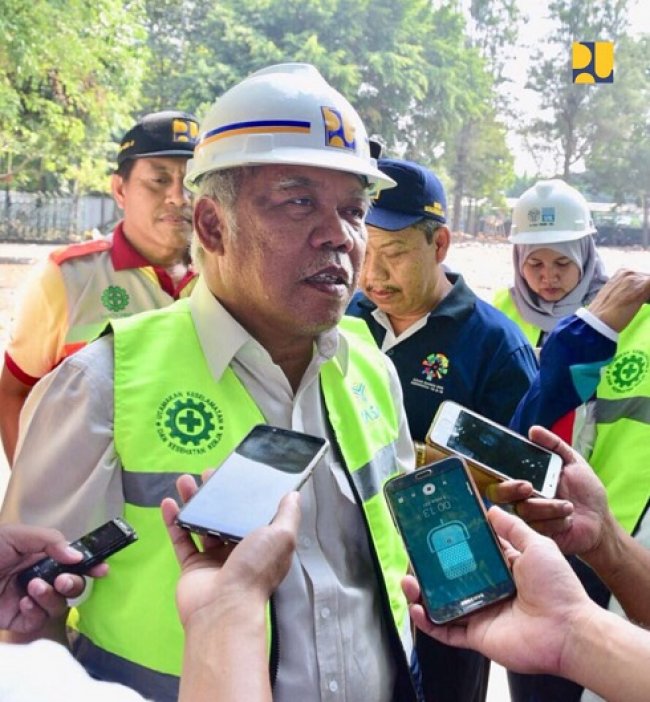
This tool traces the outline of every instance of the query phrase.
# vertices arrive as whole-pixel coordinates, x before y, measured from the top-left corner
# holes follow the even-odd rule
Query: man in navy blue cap
[[[37,381],[63,360],[95,337],[110,318],[162,307],[190,291],[195,275],[188,261],[192,230],[190,197],[183,184],[187,161],[191,158],[198,135],[198,122],[191,114],[178,111],[164,111],[145,115],[122,137],[111,185],[114,199],[123,212],[123,218],[108,237],[73,245],[54,251],[44,265],[36,271],[28,283],[13,325],[0,381],[0,432],[8,460],[12,462],[18,434],[19,416],[27,396]]]
[[[450,243],[450,233],[446,225],[446,196],[441,182],[431,171],[416,163],[401,160],[379,159],[378,167],[397,182],[397,187],[382,192],[367,214],[368,244],[359,284],[361,290],[354,297],[346,313],[365,319],[376,342],[395,364],[402,384],[406,411],[419,466],[428,462],[424,441],[432,419],[442,400],[453,400],[506,426],[519,401],[535,375],[537,366],[534,352],[519,329],[499,311],[476,296],[465,283],[461,275],[448,272],[443,265]],[[473,652],[451,648],[421,636],[417,646],[427,699],[439,702],[477,702],[485,699],[490,662]]]

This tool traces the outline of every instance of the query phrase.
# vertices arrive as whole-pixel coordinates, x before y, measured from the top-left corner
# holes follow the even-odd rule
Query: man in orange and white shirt
[[[191,291],[195,277],[189,255],[192,227],[190,197],[183,184],[187,161],[192,155],[198,132],[197,120],[186,112],[166,111],[144,116],[122,139],[117,161],[118,167],[112,178],[112,193],[124,216],[109,238],[68,246],[54,251],[42,266],[37,268],[27,283],[13,324],[0,379],[0,433],[10,465],[16,448],[20,412],[33,385],[67,356],[73,353],[97,336],[108,319],[166,306]]]

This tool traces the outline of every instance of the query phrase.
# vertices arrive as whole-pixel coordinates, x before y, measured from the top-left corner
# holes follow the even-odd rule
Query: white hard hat
[[[555,243],[576,240],[596,232],[587,201],[576,189],[559,179],[539,181],[520,196],[513,209],[512,216],[512,225],[509,240],[517,244],[536,244]]]
[[[254,73],[226,92],[217,100],[201,124],[199,139],[192,158],[187,165],[185,186],[194,191],[199,178],[208,172],[246,165],[263,164],[291,164],[320,167],[357,174],[368,179],[372,193],[396,185],[393,180],[378,170],[375,159],[371,158],[366,130],[357,112],[343,96],[329,85],[313,65],[288,63],[271,66]]]

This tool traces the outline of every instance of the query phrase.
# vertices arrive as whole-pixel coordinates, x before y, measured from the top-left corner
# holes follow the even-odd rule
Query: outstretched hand
[[[18,574],[45,556],[49,556],[63,564],[73,564],[82,560],[82,554],[71,547],[60,532],[54,529],[10,524],[0,526],[0,628],[23,634],[34,633],[44,626],[48,619],[62,616],[67,608],[66,598],[78,597],[85,587],[84,577],[63,572],[56,578],[53,587],[39,577],[29,582],[26,594],[18,581]],[[98,578],[107,572],[108,566],[103,564],[94,568],[90,574]]]
[[[402,588],[410,604],[411,618],[420,630],[442,643],[458,647],[474,649],[514,671],[524,673],[561,673],[561,657],[570,632],[595,605],[588,598],[577,577],[552,541],[529,528],[522,520],[493,506],[488,514],[491,523],[497,533],[506,544],[506,554],[511,564],[517,591],[515,598],[487,607],[456,622],[441,626],[433,624],[428,618],[420,602],[420,588],[414,576],[407,576],[403,579]]]
[[[161,503],[163,517],[182,572],[177,588],[177,605],[181,620],[184,626],[207,608],[233,600],[265,603],[284,578],[289,568],[295,547],[300,518],[299,495],[294,492],[286,495],[280,503],[276,516],[271,524],[257,529],[236,545],[227,544],[213,537],[202,538],[200,549],[189,532],[176,525],[175,520],[179,507],[173,499],[167,498]],[[191,476],[182,476],[178,483],[179,493],[185,502],[197,489]]]

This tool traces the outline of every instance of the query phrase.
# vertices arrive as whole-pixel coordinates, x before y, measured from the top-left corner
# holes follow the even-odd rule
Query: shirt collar
[[[203,352],[214,378],[218,380],[237,355],[251,348],[259,350],[268,355],[266,350],[223,306],[209,289],[203,276],[199,276],[198,280],[189,298],[190,311]],[[324,362],[334,358],[342,374],[347,374],[349,349],[346,339],[336,327],[319,334],[315,342],[315,351]]]
[[[112,238],[111,259],[115,271],[153,266],[147,259],[134,248],[128,240],[124,232],[123,221],[120,221],[114,229]]]

